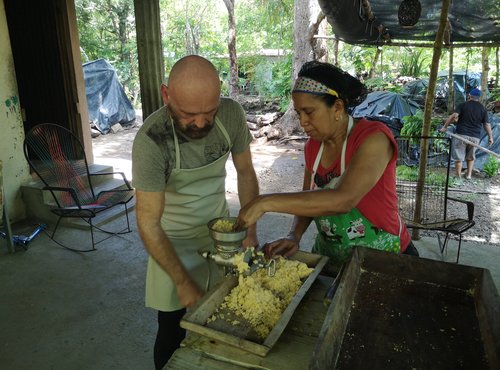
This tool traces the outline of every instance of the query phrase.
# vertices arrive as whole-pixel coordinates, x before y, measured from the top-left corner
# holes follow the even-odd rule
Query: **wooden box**
[[[277,341],[282,333],[298,305],[325,265],[328,261],[327,257],[299,251],[291,258],[305,263],[314,270],[303,283],[283,313],[275,326],[264,340],[258,338],[251,328],[238,318],[239,324],[233,325],[224,320],[219,319],[207,324],[207,320],[213,315],[224,299],[238,283],[238,279],[235,277],[224,278],[216,287],[206,294],[204,298],[191,310],[182,318],[180,326],[188,330],[236,347],[261,356],[265,356]]]
[[[364,369],[368,368],[389,369],[500,369],[500,297],[488,270],[409,256],[401,256],[364,248],[356,248],[355,252],[345,267],[338,288],[327,313],[310,362],[310,369]]]

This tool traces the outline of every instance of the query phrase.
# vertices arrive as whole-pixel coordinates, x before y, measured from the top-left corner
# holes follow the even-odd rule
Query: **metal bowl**
[[[238,243],[245,239],[247,235],[247,228],[239,231],[223,232],[214,230],[213,227],[218,220],[228,221],[232,223],[236,223],[237,217],[220,217],[210,220],[207,225],[209,230],[210,235],[216,242]]]

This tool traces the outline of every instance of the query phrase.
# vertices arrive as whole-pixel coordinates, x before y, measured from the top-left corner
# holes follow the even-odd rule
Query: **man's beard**
[[[175,127],[182,133],[186,136],[191,139],[200,139],[206,137],[213,128],[214,126],[214,121],[210,122],[206,122],[205,126],[202,128],[198,128],[195,123],[191,123],[185,126],[182,125],[177,115],[173,111],[170,107],[168,110],[169,112]]]

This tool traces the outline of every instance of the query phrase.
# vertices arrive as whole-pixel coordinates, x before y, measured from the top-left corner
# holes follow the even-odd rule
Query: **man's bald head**
[[[168,88],[174,93],[189,94],[187,93],[195,94],[201,91],[205,93],[211,93],[220,95],[220,82],[217,70],[215,68],[211,62],[204,58],[196,55],[191,55],[182,58],[174,64],[169,75]]]
[[[167,106],[176,126],[188,136],[194,138],[205,136],[213,126],[214,120],[220,101],[220,82],[218,73],[213,64],[204,58],[196,55],[191,55],[183,58],[176,62],[172,68],[169,78],[168,85],[162,85],[162,95],[164,103]]]

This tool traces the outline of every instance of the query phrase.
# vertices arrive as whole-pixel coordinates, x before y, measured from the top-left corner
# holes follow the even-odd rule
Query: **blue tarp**
[[[413,116],[419,108],[417,104],[414,102],[397,93],[388,91],[374,91],[376,92],[369,93],[364,101],[356,107],[352,113],[353,117],[360,117],[378,115],[383,115],[401,120],[405,116]]]
[[[419,108],[418,104],[398,93],[387,91],[376,91],[368,94],[366,99],[353,110],[352,116],[356,118],[362,117],[383,122],[390,128],[394,136],[399,136],[402,125],[402,117],[414,115]]]
[[[114,69],[110,63],[103,59],[99,59],[94,61],[83,64],[84,76],[89,116],[90,121],[103,133],[109,132],[111,126],[117,123],[126,123],[135,120],[135,111],[122,86]]]
[[[466,92],[467,92],[474,88],[480,87],[481,83],[481,72],[463,71],[457,71],[453,73],[454,93],[454,101],[455,107],[467,100],[466,99]],[[428,85],[428,81],[427,77],[407,83],[404,88],[404,95],[423,106]],[[443,71],[438,73],[435,93],[436,105],[444,109],[447,107],[448,93],[448,71]]]
[[[492,151],[500,155],[500,113],[492,114],[494,113],[489,113],[488,119],[492,130],[494,141],[493,146],[488,146],[488,136],[485,130],[483,128],[481,139],[479,145]],[[476,159],[474,163],[474,168],[478,169],[482,171],[484,166],[487,161],[490,154],[478,149],[476,152]]]
[[[466,101],[467,97],[466,94],[474,88],[480,88],[481,84],[481,72],[463,71],[453,72],[454,94],[454,101],[455,107]],[[448,71],[438,72],[436,88],[436,98],[444,101],[442,105],[447,107],[448,91]]]

